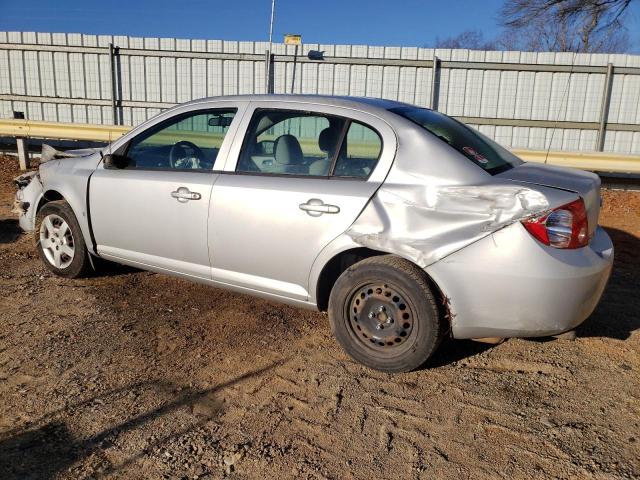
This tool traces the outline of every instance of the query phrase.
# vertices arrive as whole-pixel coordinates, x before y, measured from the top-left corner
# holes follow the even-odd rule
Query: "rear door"
[[[219,282],[300,300],[307,300],[309,274],[316,256],[332,240],[341,234],[353,223],[383,180],[393,159],[395,148],[395,136],[387,124],[371,115],[346,109],[301,106],[293,103],[284,107],[267,101],[252,103],[241,128],[246,131],[242,144],[237,140],[226,167],[214,186],[212,193],[209,240],[213,279]]]
[[[128,159],[125,169],[100,165],[90,179],[89,200],[92,227],[99,255],[119,261],[205,279],[211,279],[207,240],[207,224],[212,186],[218,176],[213,169],[224,163],[230,146],[237,109],[231,105],[227,107],[192,111],[176,115],[149,128],[136,136],[117,150]]]

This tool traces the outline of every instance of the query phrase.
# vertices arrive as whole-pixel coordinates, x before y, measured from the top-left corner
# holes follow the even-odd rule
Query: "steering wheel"
[[[195,144],[189,141],[179,141],[172,146],[169,155],[169,161],[171,168],[201,168],[200,163],[207,161],[204,152]],[[192,163],[191,167],[185,167],[181,165],[178,165],[178,161],[186,158],[195,158],[195,163]],[[193,157],[179,156],[182,155],[186,155],[189,148],[193,153]],[[183,153],[179,153],[180,150]]]

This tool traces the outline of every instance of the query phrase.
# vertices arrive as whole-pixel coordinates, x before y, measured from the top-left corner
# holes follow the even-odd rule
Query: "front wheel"
[[[44,205],[37,215],[35,233],[35,241],[40,257],[48,268],[57,275],[69,278],[75,278],[84,276],[90,272],[91,268],[86,245],[76,218],[69,204],[64,201],[53,201]]]
[[[419,267],[404,259],[390,255],[367,258],[349,267],[337,280],[331,292],[329,302],[329,317],[332,330],[337,340],[346,352],[357,361],[376,370],[393,373],[410,371],[424,364],[437,348],[445,333],[444,322],[440,317],[434,296],[428,283],[426,275]]]

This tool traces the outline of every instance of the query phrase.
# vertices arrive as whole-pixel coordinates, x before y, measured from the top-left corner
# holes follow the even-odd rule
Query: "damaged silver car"
[[[16,201],[22,228],[34,231],[36,246],[47,268],[61,276],[76,277],[89,273],[95,257],[314,309],[327,310],[332,330],[341,346],[358,362],[386,372],[407,371],[423,365],[446,335],[457,339],[549,336],[572,330],[590,315],[602,295],[612,267],[613,247],[608,235],[599,227],[600,183],[596,174],[527,163],[473,129],[439,112],[381,99],[270,95],[209,98],[187,103],[161,113],[102,150],[60,154],[51,150],[36,174],[21,177]]]

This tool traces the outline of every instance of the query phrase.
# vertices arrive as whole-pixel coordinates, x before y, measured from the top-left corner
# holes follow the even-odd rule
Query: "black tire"
[[[411,371],[423,365],[436,350],[446,333],[445,320],[441,318],[434,295],[430,288],[427,276],[421,269],[409,261],[392,255],[385,255],[368,258],[353,265],[343,272],[336,282],[330,294],[328,312],[332,330],[339,344],[355,360],[373,369],[391,373]]]
[[[63,200],[47,202],[37,214],[34,235],[37,250],[42,260],[49,270],[59,276],[69,278],[76,278],[88,275],[92,270],[88,250],[83,237],[80,227],[73,211],[67,202]],[[41,231],[43,228],[43,221],[51,215],[60,218],[68,225],[68,233],[65,239],[60,239],[60,246],[62,246],[62,242],[66,243],[70,240],[74,253],[72,257],[64,256],[64,260],[58,268],[47,255],[41,241]],[[48,249],[50,253],[53,250]]]

